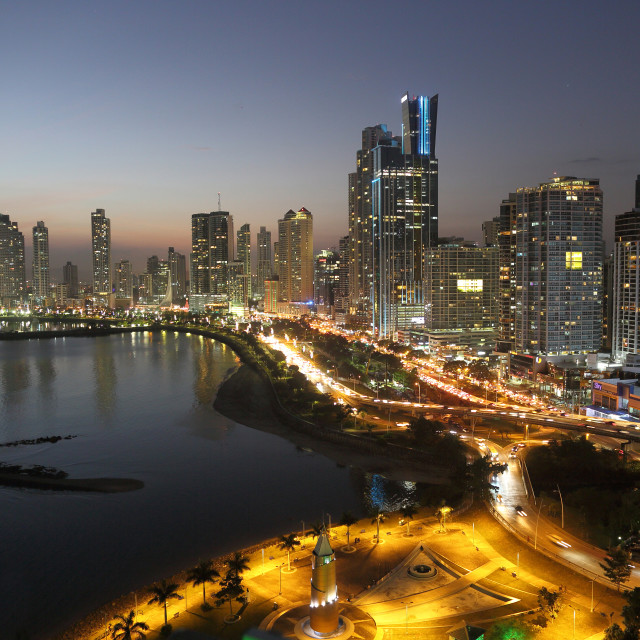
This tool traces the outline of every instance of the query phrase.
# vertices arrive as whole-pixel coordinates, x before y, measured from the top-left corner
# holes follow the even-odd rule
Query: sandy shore
[[[338,443],[330,442],[295,431],[281,424],[271,408],[270,393],[262,379],[249,366],[243,365],[223,383],[218,391],[214,406],[219,412],[243,425],[280,436],[301,447],[312,450],[328,457],[340,464],[359,468],[368,472],[381,474],[392,480],[422,482],[436,484],[448,482],[449,478],[444,473],[440,478],[432,467],[422,470],[417,465],[394,459],[366,453]]]

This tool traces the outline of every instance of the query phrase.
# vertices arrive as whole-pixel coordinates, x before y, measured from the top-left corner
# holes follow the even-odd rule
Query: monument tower
[[[334,635],[340,628],[336,576],[335,554],[330,544],[327,533],[323,529],[312,555],[311,597],[310,602],[310,627],[316,635],[320,637]]]

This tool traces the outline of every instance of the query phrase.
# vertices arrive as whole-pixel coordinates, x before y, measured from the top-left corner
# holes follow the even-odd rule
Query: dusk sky
[[[189,254],[191,214],[217,209],[217,191],[222,193],[222,208],[233,214],[236,227],[249,221],[254,242],[260,224],[276,232],[276,221],[289,209],[305,206],[314,216],[315,250],[335,245],[347,231],[347,173],[353,171],[362,128],[382,122],[400,134],[402,93],[439,95],[437,145],[440,173],[440,235],[459,235],[479,241],[481,223],[497,214],[500,201],[519,186],[534,186],[557,174],[600,179],[605,197],[605,238],[611,241],[614,216],[633,207],[635,177],[640,171],[640,92],[637,30],[640,19],[638,0],[561,2],[416,2],[162,1],[1,1],[0,6],[1,79],[2,83],[0,210],[17,222],[30,249],[32,225],[42,219],[49,228],[53,278],[58,280],[63,262],[74,261],[86,279],[90,260],[90,211],[105,208],[112,225],[112,259],[130,258],[140,273],[149,254],[165,257],[168,245]]]

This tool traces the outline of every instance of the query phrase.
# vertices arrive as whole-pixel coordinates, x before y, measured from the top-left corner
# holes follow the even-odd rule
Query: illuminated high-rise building
[[[216,211],[209,213],[201,213],[192,215],[192,240],[190,288],[193,295],[204,295],[224,297],[228,295],[228,263],[234,259],[235,251],[235,237],[233,231],[233,219],[230,213],[226,211]]]
[[[251,285],[251,244],[250,225],[246,222],[237,232],[237,248],[236,259],[243,264],[243,274],[247,276],[245,284],[243,286],[248,287],[247,294],[248,298],[251,298],[252,294]]]
[[[435,156],[436,129],[438,96],[430,97],[421,96],[410,98],[406,92],[401,99],[403,119],[402,147],[395,145],[378,145],[372,150],[373,166],[371,185],[371,242],[372,304],[372,328],[378,337],[391,338],[398,330],[424,327],[425,319],[426,260],[430,250],[437,245],[438,231],[438,162]]]
[[[114,289],[115,297],[122,300],[126,299],[131,300],[133,295],[133,281],[132,266],[130,260],[124,259],[114,264]]]
[[[297,211],[289,210],[282,219],[278,221],[279,238],[278,247],[278,267],[279,283],[281,300],[288,302],[308,302],[313,300],[313,273],[314,269],[313,256],[313,221],[312,214],[304,207]]]
[[[25,277],[24,236],[18,229],[18,222],[12,222],[8,214],[0,214],[0,304],[7,307],[14,307],[19,305],[23,300],[26,288]]]
[[[67,285],[67,293],[68,297],[74,299],[78,298],[79,290],[78,269],[77,265],[73,264],[69,261],[63,266],[63,284]]]
[[[33,277],[32,290],[35,301],[41,304],[50,294],[50,278],[49,245],[48,230],[43,221],[38,221],[32,230],[33,244]]]
[[[111,260],[111,245],[110,220],[106,218],[104,209],[98,209],[91,213],[92,254],[93,292],[94,300],[99,303],[106,304],[112,291]]]
[[[634,208],[630,211],[616,216],[615,223],[615,241],[613,259],[613,302],[612,327],[612,356],[618,362],[636,365],[640,362],[640,174],[636,180],[636,199]]]
[[[555,356],[566,356],[596,351],[601,347],[602,333],[602,273],[603,255],[602,232],[603,198],[598,180],[569,177],[558,177],[537,187],[519,188],[515,194],[514,247],[514,296],[512,350],[516,354]]]
[[[182,304],[187,293],[186,274],[186,262],[185,255],[174,250],[174,247],[169,247],[167,260],[171,282],[171,300],[173,304]]]
[[[257,271],[256,294],[262,298],[265,294],[265,280],[269,279],[273,274],[272,244],[271,239],[271,232],[266,230],[266,227],[261,226],[257,236]]]

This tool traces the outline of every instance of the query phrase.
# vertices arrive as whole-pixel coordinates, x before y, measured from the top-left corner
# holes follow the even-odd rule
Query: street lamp
[[[561,528],[565,529],[564,528],[564,511],[562,495],[559,486],[559,484],[557,484],[557,490],[560,498],[561,506]]]
[[[418,403],[421,404],[421,388],[419,382],[416,382],[415,385],[418,389]]]

